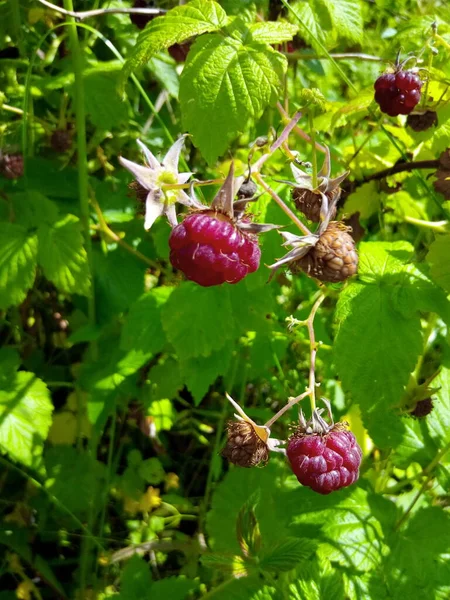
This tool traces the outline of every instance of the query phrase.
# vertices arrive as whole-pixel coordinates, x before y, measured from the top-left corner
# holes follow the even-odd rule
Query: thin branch
[[[322,56],[318,56],[313,53],[292,52],[290,53],[287,52],[282,54],[284,54],[288,60],[310,60],[314,59],[319,60],[328,60],[332,59],[337,60],[344,60],[348,59],[355,60],[360,60],[374,62],[389,62],[389,60],[380,57],[367,54],[357,53],[338,53],[334,54],[332,53],[328,56],[324,55]]]
[[[98,9],[78,12],[64,9],[51,3],[46,0],[38,0],[41,4],[62,15],[73,17],[79,21],[90,18],[106,14],[138,14],[154,16],[165,14],[167,11],[163,9],[155,8],[120,8]]]
[[[403,172],[410,172],[419,169],[437,169],[440,167],[440,163],[439,159],[434,159],[432,160],[428,160],[405,162],[400,162],[395,165],[394,166],[372,174],[367,176],[362,179],[351,182],[347,182],[347,185],[342,185],[346,193],[351,193],[358,187],[366,183],[371,181],[383,179],[389,176]]]
[[[270,194],[275,201],[285,213],[300,230],[306,235],[311,235],[311,232],[284,202],[278,195],[270,186],[266,184],[261,175],[257,172],[251,174],[255,180],[264,190]]]
[[[275,422],[287,411],[293,406],[311,394],[311,392],[308,388],[304,393],[296,397],[289,399],[288,403],[284,406],[270,419],[266,422],[264,426],[270,428],[273,424]]]

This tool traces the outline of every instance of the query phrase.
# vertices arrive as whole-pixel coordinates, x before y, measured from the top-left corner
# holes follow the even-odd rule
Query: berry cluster
[[[422,82],[418,76],[411,71],[405,71],[400,69],[393,73],[386,73],[380,76],[376,81],[374,85],[375,91],[375,101],[379,104],[381,111],[391,116],[406,115],[410,114],[419,102],[421,98],[421,92]]]

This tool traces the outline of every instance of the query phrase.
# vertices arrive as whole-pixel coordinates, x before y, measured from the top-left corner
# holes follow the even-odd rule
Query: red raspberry
[[[0,152],[0,172],[5,178],[10,179],[17,179],[23,176],[24,170],[24,165],[23,158],[22,154],[18,153],[6,154],[2,156]]]
[[[376,81],[374,85],[375,91],[375,101],[379,104],[381,111],[391,116],[396,116],[400,114],[408,115],[412,111],[421,99],[421,92],[422,82],[418,76],[410,71],[399,70],[395,73],[386,73],[380,76]]]
[[[242,232],[226,215],[212,211],[200,211],[186,217],[183,222],[174,228],[169,238],[170,254],[170,260],[173,266],[183,272],[187,278],[205,287],[225,283],[237,283],[249,273],[256,271],[259,265],[261,253],[255,235]]]
[[[287,455],[294,473],[301,484],[310,488],[314,491],[325,495],[350,485],[358,479],[362,453],[360,448],[354,436],[350,431],[342,429],[338,427],[325,434],[311,433],[313,434],[296,433],[290,438],[287,449]]]

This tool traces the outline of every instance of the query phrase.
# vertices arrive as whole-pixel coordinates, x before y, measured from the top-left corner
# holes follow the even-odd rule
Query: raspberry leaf
[[[131,306],[122,330],[121,343],[121,348],[126,351],[138,350],[144,353],[155,354],[161,351],[166,342],[166,338],[162,324],[161,317],[161,309],[168,300],[173,290],[171,287],[164,287],[148,292],[142,296]]]
[[[249,25],[249,29],[253,42],[257,42],[269,44],[276,44],[291,40],[298,30],[298,26],[285,22],[272,22],[260,22]]]
[[[358,0],[333,0],[333,3],[326,0],[318,0],[328,12],[333,26],[333,31],[337,36],[356,43],[362,41],[363,35],[363,24],[361,4]]]
[[[437,283],[448,292],[450,292],[450,264],[447,257],[450,255],[450,235],[438,235],[435,240],[431,245],[427,257],[428,262],[431,266],[431,274],[434,280]]]
[[[350,284],[342,293],[338,303],[336,316],[339,326],[335,347],[335,361],[343,386],[360,406],[370,434],[376,443],[383,447],[394,445],[401,442],[404,427],[392,412],[393,407],[400,402],[404,387],[422,349],[420,320],[414,298],[410,296],[408,307],[413,310],[409,317],[405,316],[405,303],[401,313],[392,301],[397,288],[405,282],[402,274],[405,268],[404,264],[410,257],[411,247],[404,243],[374,243],[361,244],[359,275],[361,281]]]
[[[27,466],[36,468],[40,467],[43,444],[47,436],[52,421],[51,416],[53,408],[49,392],[45,384],[32,373],[24,371],[17,372],[18,363],[14,364],[14,368],[6,370],[3,362],[3,368],[0,372],[0,449],[5,452],[14,460]]]
[[[262,554],[260,558],[260,563],[261,568],[276,573],[288,571],[297,567],[300,562],[305,561],[313,555],[317,547],[317,542],[304,538],[287,537],[282,541]]]
[[[228,23],[227,15],[218,3],[210,0],[194,0],[181,6],[176,7],[163,16],[153,19],[139,35],[136,45],[124,65],[119,83],[119,91],[123,94],[126,81],[130,74],[150,60],[156,54],[164,49],[193,37],[204,33],[216,31]]]
[[[199,147],[206,160],[211,163],[226,151],[229,141],[246,128],[249,120],[259,117],[268,105],[276,102],[281,78],[287,67],[287,61],[283,56],[265,44],[253,42],[245,37],[242,28],[236,26],[234,30],[235,37],[225,37],[219,34],[211,34],[203,36],[196,41],[191,50],[180,80],[180,99],[184,126],[192,134],[195,145]]]
[[[225,375],[228,370],[232,356],[233,348],[231,344],[228,343],[217,352],[214,352],[207,357],[201,356],[192,357],[180,363],[181,377],[194,398],[195,405],[198,406],[211,386],[219,376]]]
[[[102,63],[102,68],[96,67],[92,69],[87,69],[84,73],[84,93],[86,112],[88,113],[93,124],[103,130],[108,130],[122,123],[126,122],[129,114],[127,103],[121,101],[116,92],[116,89],[120,67],[118,63],[108,63]]]
[[[90,290],[88,265],[86,252],[84,248],[79,219],[73,215],[68,215],[52,225],[45,224],[39,225],[38,232],[39,247],[38,252],[38,262],[42,266],[45,276],[61,290],[67,293],[76,293],[88,296]]]
[[[38,244],[37,236],[19,224],[11,223],[0,223],[0,309],[5,309],[14,304],[20,304],[25,298],[35,279]]]
[[[193,357],[207,357],[214,351],[221,349],[234,335],[234,320],[229,295],[227,289],[220,287],[203,288],[192,283],[185,283],[176,289],[162,309],[163,326],[168,339],[174,347],[180,360],[186,360]]]

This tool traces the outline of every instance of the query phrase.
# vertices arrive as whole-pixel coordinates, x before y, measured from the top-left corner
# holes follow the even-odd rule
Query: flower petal
[[[190,173],[180,173],[177,175],[178,183],[182,184],[186,183],[193,174],[194,173],[188,172]]]
[[[175,207],[175,204],[170,204],[164,208],[164,213],[167,217],[169,224],[172,228],[176,227],[178,223],[177,218]]]
[[[162,163],[164,167],[169,169],[176,173],[178,172],[178,165],[180,154],[184,144],[186,135],[184,135],[177,140],[171,147],[168,151]]]
[[[163,214],[165,210],[164,204],[160,201],[161,192],[158,190],[151,190],[147,196],[146,201],[146,205],[144,227],[147,230],[149,230],[157,218]]]
[[[137,180],[145,189],[150,190],[155,187],[155,173],[150,168],[140,165],[122,157],[119,157],[119,161],[121,165],[130,171]]]
[[[160,167],[160,163],[159,162],[150,150],[138,139],[137,142],[140,148],[144,155],[149,167],[153,169]]]
[[[197,205],[193,205],[193,201],[192,200],[184,191],[185,190],[177,190],[175,194],[176,196],[176,201],[183,205],[191,207],[191,206],[195,206]]]

